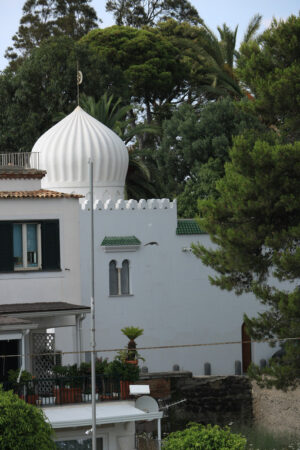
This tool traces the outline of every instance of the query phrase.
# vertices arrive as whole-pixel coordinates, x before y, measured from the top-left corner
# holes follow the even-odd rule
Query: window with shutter
[[[24,271],[33,270],[56,270],[60,269],[60,252],[59,229],[59,220],[48,220],[50,221],[29,222],[16,222],[0,221],[0,272]]]

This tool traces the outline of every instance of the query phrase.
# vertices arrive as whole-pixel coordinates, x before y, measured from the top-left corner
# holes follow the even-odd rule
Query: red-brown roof
[[[0,168],[0,179],[39,179],[43,178],[46,174],[47,172],[44,170],[40,170],[32,168],[27,169],[23,167],[13,166],[3,166],[1,167]]]
[[[0,199],[5,199],[28,198],[42,198],[40,199],[49,198],[81,198],[84,196],[76,194],[71,194],[63,193],[49,190],[39,189],[41,190],[27,191],[0,191]]]

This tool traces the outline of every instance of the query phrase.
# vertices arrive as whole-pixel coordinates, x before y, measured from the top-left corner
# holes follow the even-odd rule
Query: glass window
[[[90,439],[80,439],[76,440],[68,440],[57,442],[56,443],[55,442],[57,449],[74,450],[92,450],[92,440]],[[103,450],[103,439],[101,438],[97,438],[96,441],[96,450]]]
[[[119,294],[118,283],[118,270],[116,266],[116,261],[112,260],[109,265],[109,291],[110,295],[117,295]]]
[[[13,256],[14,266],[15,270],[38,269],[41,265],[41,237],[40,235],[41,231],[40,224],[32,223],[17,223],[13,225]]]
[[[37,225],[35,224],[27,224],[27,266],[30,267],[35,267],[38,265],[37,256]]]
[[[14,266],[17,267],[23,267],[23,249],[22,228],[22,224],[14,224],[13,227],[13,254]]]
[[[123,295],[129,294],[129,262],[128,260],[124,260],[122,264],[121,275],[121,294],[125,294]]]

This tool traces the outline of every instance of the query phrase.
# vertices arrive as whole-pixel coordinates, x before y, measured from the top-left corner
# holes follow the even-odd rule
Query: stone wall
[[[226,425],[231,423],[240,424],[251,423],[253,419],[252,404],[252,387],[247,377],[241,376],[219,376],[193,377],[190,372],[169,372],[171,373],[150,374],[141,378],[140,384],[150,384],[150,394],[158,399],[164,399],[161,405],[168,405],[184,399],[187,400],[167,409],[167,413],[168,417],[164,420],[165,430],[172,431],[182,428],[189,422],[193,421],[205,424],[213,424]],[[156,389],[151,389],[152,385]]]

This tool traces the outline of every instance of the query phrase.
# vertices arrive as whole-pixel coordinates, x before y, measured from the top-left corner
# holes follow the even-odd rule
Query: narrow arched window
[[[122,263],[121,276],[121,294],[125,295],[130,293],[129,284],[129,262],[128,260],[124,260]]]
[[[119,287],[118,289],[119,282],[119,278],[118,273],[117,264],[115,260],[111,260],[109,264],[109,294],[112,295],[119,295]]]

